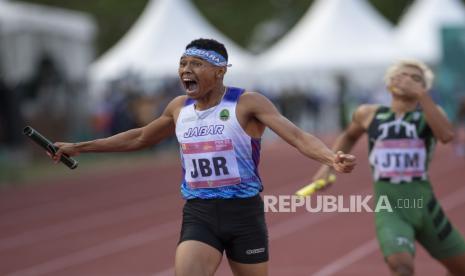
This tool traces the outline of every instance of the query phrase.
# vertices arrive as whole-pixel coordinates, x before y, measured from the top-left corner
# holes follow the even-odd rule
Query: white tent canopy
[[[401,20],[396,33],[396,37],[401,44],[408,52],[410,56],[421,59],[427,62],[436,64],[441,58],[441,44],[440,33],[441,27],[449,25],[465,25],[465,9],[460,0],[417,0],[412,6]]]
[[[350,69],[366,65],[368,66],[382,64],[392,61],[392,57],[398,57],[398,52],[392,44],[392,26],[384,19],[364,0],[318,0],[303,17],[293,30],[261,57],[267,62],[267,68],[274,69],[294,68],[298,71],[302,68],[309,68]]]
[[[85,78],[88,66],[94,56],[93,41],[96,29],[95,24],[91,17],[83,13],[56,8],[46,7],[38,5],[11,1],[0,1],[0,70],[4,75],[5,81],[13,83],[29,78],[33,74],[38,62],[45,56],[51,57],[70,80],[81,80]]]
[[[185,47],[191,40],[199,38],[213,38],[225,44],[229,57],[229,63],[234,65],[229,68],[226,77],[242,74],[243,70],[248,68],[251,56],[211,26],[198,12],[188,0],[151,0],[142,15],[128,33],[119,42],[92,65],[90,72],[91,79],[95,82],[102,82],[121,77],[128,73],[134,73],[139,75],[143,78],[155,78],[172,77],[177,75],[178,61],[183,52]]]
[[[372,68],[382,68],[400,57],[400,52],[393,42],[393,27],[383,18],[364,0],[317,0],[300,21],[287,35],[268,51],[260,56],[260,67],[263,72],[260,83],[270,83],[269,79],[279,82],[278,86],[287,85],[295,79],[303,85],[310,82],[320,81],[336,72],[354,72],[365,68],[370,73]],[[316,74],[314,78],[309,77]]]
[[[0,27],[3,32],[28,31],[53,31],[62,36],[72,37],[83,40],[89,40],[93,38],[96,28],[92,18],[84,13],[57,8],[48,7],[34,4],[0,0]]]

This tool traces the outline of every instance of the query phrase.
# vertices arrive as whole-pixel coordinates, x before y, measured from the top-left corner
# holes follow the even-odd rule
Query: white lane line
[[[328,276],[333,275],[354,263],[364,258],[378,249],[377,239],[373,238],[359,246],[345,255],[328,264],[312,275],[315,276]],[[465,201],[465,187],[459,190],[448,194],[445,198],[440,201],[445,203],[441,205],[445,211],[449,211],[454,209],[462,205]]]
[[[335,212],[333,213],[320,213],[315,216],[311,216],[307,213],[296,215],[288,219],[286,219],[271,226],[269,228],[270,241],[276,240],[285,237],[312,225],[322,222],[340,214],[340,213]],[[174,267],[171,267],[156,273],[152,276],[169,276],[174,275]],[[366,194],[371,192],[372,188],[371,187],[368,189],[361,190],[354,194],[360,195]]]
[[[335,274],[335,273],[365,257],[369,254],[373,252],[378,248],[378,244],[376,239],[373,239],[363,244],[337,260],[331,263],[312,275],[315,276],[327,276]]]
[[[79,251],[75,253],[51,260],[47,262],[8,274],[10,276],[17,276],[40,275],[60,270],[70,266],[82,264],[98,258],[126,250],[133,247],[149,242],[163,238],[170,235],[171,231],[169,230],[179,226],[179,221],[171,222],[136,233],[124,238],[106,242],[102,244]],[[270,229],[271,234],[269,239],[275,240],[292,234],[309,226],[323,221],[339,214],[337,213],[330,213],[319,216],[308,217],[308,213],[296,216],[274,225]],[[4,244],[5,248],[14,245],[22,244],[17,238],[8,243]],[[172,275],[174,270],[172,267],[155,275]],[[366,189],[359,193],[367,193]],[[54,233],[58,229],[52,229]],[[25,241],[26,244],[31,241]]]
[[[269,227],[270,241],[282,238],[295,233],[315,224],[320,223],[324,221],[339,215],[343,213],[335,212],[328,213],[317,213],[312,216],[311,213],[304,213],[299,215],[295,215],[290,218],[280,222],[276,223]],[[371,193],[372,187],[358,191],[354,194],[359,195],[365,195]]]
[[[43,241],[55,239],[69,234],[76,233],[116,223],[153,214],[158,208],[157,202],[152,200],[147,200],[147,201],[129,205],[122,207],[78,218],[41,228],[28,231],[12,236],[0,239],[0,252],[5,250],[12,249]]]
[[[174,235],[172,230],[179,227],[181,221],[177,220],[160,225],[129,235],[126,237],[113,240],[67,255],[24,269],[8,274],[6,276],[35,276],[42,275],[58,271],[68,267],[78,265],[89,262],[101,257],[116,253],[141,245],[168,237]]]
[[[159,272],[156,273],[151,276],[171,276],[175,275],[175,272],[173,267],[172,267],[170,268],[169,268],[163,271]]]

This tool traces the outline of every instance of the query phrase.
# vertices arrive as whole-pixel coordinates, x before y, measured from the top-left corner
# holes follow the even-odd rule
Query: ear
[[[226,71],[224,67],[222,67],[218,69],[216,73],[216,77],[219,78],[223,79],[221,78],[223,78]]]

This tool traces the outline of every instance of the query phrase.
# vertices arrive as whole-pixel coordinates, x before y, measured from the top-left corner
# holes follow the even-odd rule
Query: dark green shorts
[[[381,210],[375,213],[376,230],[379,243],[384,256],[386,257],[396,253],[407,252],[415,255],[415,239],[430,253],[428,254],[437,259],[442,259],[460,255],[465,253],[465,241],[458,231],[454,228],[444,213],[439,203],[432,192],[429,182],[425,181],[413,181],[415,182],[400,184],[394,184],[387,182],[375,182],[375,196],[377,200],[382,196],[388,199],[389,203],[392,208],[392,213],[387,210]]]

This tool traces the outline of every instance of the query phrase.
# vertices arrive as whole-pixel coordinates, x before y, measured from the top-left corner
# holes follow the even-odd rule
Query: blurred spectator
[[[124,93],[121,97],[116,96],[118,95],[112,94],[118,98],[114,102],[114,106],[111,117],[110,130],[110,135],[112,135],[137,127],[136,119],[135,115],[136,101],[138,96],[135,91],[129,90]]]
[[[464,157],[465,157],[465,97],[463,97],[460,102],[457,114],[456,121],[456,151],[457,155]]]
[[[154,120],[157,116],[156,116],[160,111],[164,109],[164,107],[161,107],[160,104],[162,100],[160,96],[149,96],[143,95],[135,99],[134,106],[134,116],[136,124],[139,127],[145,126]]]
[[[22,133],[22,128],[24,125],[24,121],[22,115],[20,111],[19,104],[18,95],[13,91],[6,86],[0,78],[0,145],[4,145],[7,147],[15,148],[20,146],[24,140]]]
[[[315,95],[311,92],[306,98],[306,109],[310,116],[311,126],[312,124],[310,131],[316,133],[320,132],[318,127],[320,120],[321,104],[322,100],[319,96]]]
[[[336,79],[338,87],[337,100],[337,104],[339,111],[339,125],[340,129],[345,129],[347,126],[349,122],[349,118],[347,101],[348,87],[348,82],[347,77],[342,74],[336,75]]]
[[[70,106],[72,103],[71,95],[69,95],[69,86],[64,76],[66,75],[55,63],[49,56],[44,55],[38,63],[35,73],[30,79],[23,84],[21,88],[24,99],[21,104],[22,112],[27,122],[45,134],[53,140],[64,140],[67,136],[70,124],[69,120],[70,116]]]
[[[284,116],[294,123],[300,126],[300,118],[305,108],[306,102],[306,97],[299,91],[295,89],[291,89],[293,90],[288,90],[284,92],[280,99],[281,103],[280,105]]]

